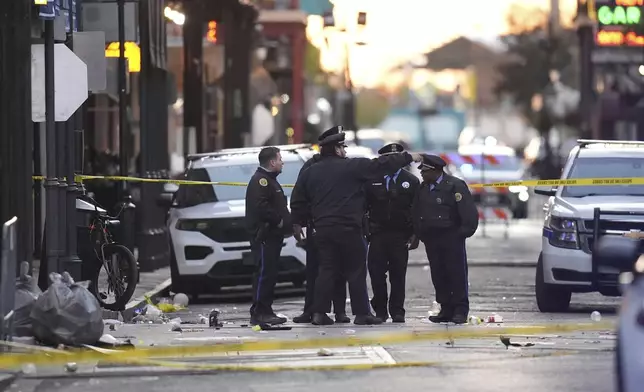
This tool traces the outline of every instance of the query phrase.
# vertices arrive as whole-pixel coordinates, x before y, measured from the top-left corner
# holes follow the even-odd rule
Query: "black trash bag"
[[[87,288],[89,282],[75,283],[68,273],[64,272],[62,276],[56,273],[51,273],[49,277],[52,284],[38,299],[34,305],[31,314],[34,336],[43,343],[53,345],[63,344],[70,346],[80,346],[84,344],[95,344],[103,334],[104,328],[100,304]]]
[[[38,298],[42,293],[35,280],[32,276],[28,275],[29,269],[29,264],[23,261],[21,268],[20,277],[16,279],[16,286],[13,322],[15,335],[20,337],[33,336],[32,327],[31,313],[33,306]]]

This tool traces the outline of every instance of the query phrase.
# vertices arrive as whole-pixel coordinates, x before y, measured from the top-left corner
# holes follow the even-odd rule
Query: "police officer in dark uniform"
[[[272,309],[274,290],[278,274],[280,256],[284,237],[292,234],[292,223],[287,205],[287,200],[282,188],[277,179],[283,168],[283,163],[279,149],[275,147],[265,147],[259,153],[259,167],[251,178],[247,187],[246,196],[246,226],[251,235],[251,252],[255,261],[256,270],[253,282],[253,301],[250,311],[252,325],[267,324],[281,324],[286,322],[286,318],[278,317]]]
[[[306,232],[306,238],[302,238],[298,235],[303,229],[295,224],[294,231],[299,242],[303,244],[306,251],[306,289],[304,309],[302,314],[293,318],[293,323],[311,323],[313,315],[312,309],[314,300],[315,284],[318,275],[319,265],[318,251],[313,233],[314,231],[310,214],[307,219]],[[346,282],[339,273],[334,284],[333,308],[336,323],[348,323],[352,320],[346,315]],[[322,156],[318,153],[305,162],[298,175],[298,177],[312,165],[320,161]],[[326,131],[318,137],[318,141],[322,141],[328,135]]]
[[[473,235],[478,227],[478,212],[468,187],[462,180],[443,172],[446,162],[436,155],[424,155],[420,168],[423,179],[415,198],[413,207],[414,229],[417,236],[425,245],[431,271],[431,276],[436,292],[436,300],[441,306],[440,314],[428,317],[431,322],[452,322],[460,324],[466,323],[469,311],[468,288],[468,272],[465,240]]]
[[[302,226],[306,224],[306,218],[309,212],[315,228],[314,238],[318,247],[320,267],[315,289],[312,323],[316,325],[329,325],[335,322],[325,314],[332,300],[336,276],[339,272],[348,281],[352,310],[355,316],[354,323],[358,325],[379,324],[383,322],[371,314],[366,282],[366,256],[367,250],[362,225],[365,208],[364,184],[375,176],[393,172],[409,164],[414,160],[418,162],[423,158],[418,154],[400,153],[384,155],[376,159],[358,158],[347,159],[344,142],[345,136],[341,126],[328,131],[326,137],[319,143],[321,148],[321,160],[302,173],[298,179],[291,197],[291,209],[294,222]]]
[[[412,219],[412,206],[415,194],[420,184],[419,180],[410,172],[402,168],[375,179],[366,185],[367,210],[369,230],[368,237],[370,244],[368,254],[368,267],[373,293],[371,304],[379,319],[386,321],[390,314],[393,322],[400,323],[405,322],[405,311],[404,307],[405,293],[405,283],[409,250],[418,248],[418,241],[414,235]],[[378,153],[382,155],[404,152],[403,146],[398,143],[391,143],[381,148]],[[388,299],[387,286],[387,272],[391,288],[391,295]]]

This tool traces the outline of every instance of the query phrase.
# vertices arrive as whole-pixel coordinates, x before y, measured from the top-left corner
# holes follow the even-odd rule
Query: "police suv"
[[[535,193],[550,197],[544,206],[545,216],[542,239],[542,250],[539,256],[536,273],[535,288],[538,307],[543,312],[561,312],[568,310],[573,292],[598,292],[607,296],[619,296],[618,270],[608,265],[600,265],[593,256],[594,240],[605,235],[623,235],[634,230],[644,230],[644,185],[610,185],[561,186],[554,188],[536,188]],[[619,178],[628,177],[644,177],[644,142],[580,140],[570,153],[562,173],[562,179]]]
[[[215,292],[225,286],[251,285],[254,271],[253,259],[250,254],[250,236],[245,226],[245,200],[246,186],[216,185],[179,185],[172,198],[167,221],[171,239],[172,258],[170,263],[173,291],[186,293],[194,297],[202,293]],[[209,182],[233,182],[246,184],[258,167],[258,154],[261,148],[243,148],[239,149],[227,149],[212,153],[191,155],[185,174],[185,180]],[[292,236],[284,240],[281,256],[278,282],[290,282],[300,288],[305,282],[305,251],[297,245]],[[278,178],[281,184],[294,184],[300,170],[312,151],[310,145],[279,146],[284,164],[283,171]],[[284,187],[284,194],[289,198],[293,187]]]

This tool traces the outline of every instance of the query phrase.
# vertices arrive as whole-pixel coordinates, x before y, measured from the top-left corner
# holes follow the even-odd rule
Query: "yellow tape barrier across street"
[[[473,339],[518,335],[525,336],[544,334],[550,334],[613,330],[614,323],[579,323],[518,327],[459,327],[449,330],[416,331],[403,333],[394,333],[371,337],[346,337],[300,340],[267,341],[191,346],[178,346],[150,347],[124,350],[109,354],[89,349],[63,352],[57,350],[37,353],[23,354],[5,354],[0,357],[0,368],[14,368],[25,364],[44,365],[59,364],[72,362],[81,363],[103,360],[124,363],[146,361],[153,358],[170,358],[195,357],[227,352],[252,351],[267,351],[321,348],[389,345],[436,340]]]
[[[625,177],[623,178],[598,178],[576,179],[532,180],[511,181],[477,184],[469,184],[470,188],[503,188],[513,186],[524,186],[528,187],[547,186],[585,186],[644,185],[644,177]],[[167,183],[179,185],[207,185],[230,186],[247,186],[249,183],[241,182],[216,182],[198,181],[167,179],[156,179],[120,176],[100,176],[80,175],[75,178],[76,183],[90,180],[94,180],[138,182],[145,183]],[[33,180],[43,181],[47,179],[42,176],[33,176]],[[295,184],[282,184],[283,187],[292,188]]]

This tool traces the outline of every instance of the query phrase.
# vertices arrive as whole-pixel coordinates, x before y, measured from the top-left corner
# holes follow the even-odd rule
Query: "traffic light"
[[[208,42],[215,43],[217,43],[218,39],[217,32],[217,22],[215,21],[210,21],[209,23],[208,21],[208,26],[206,38]]]

